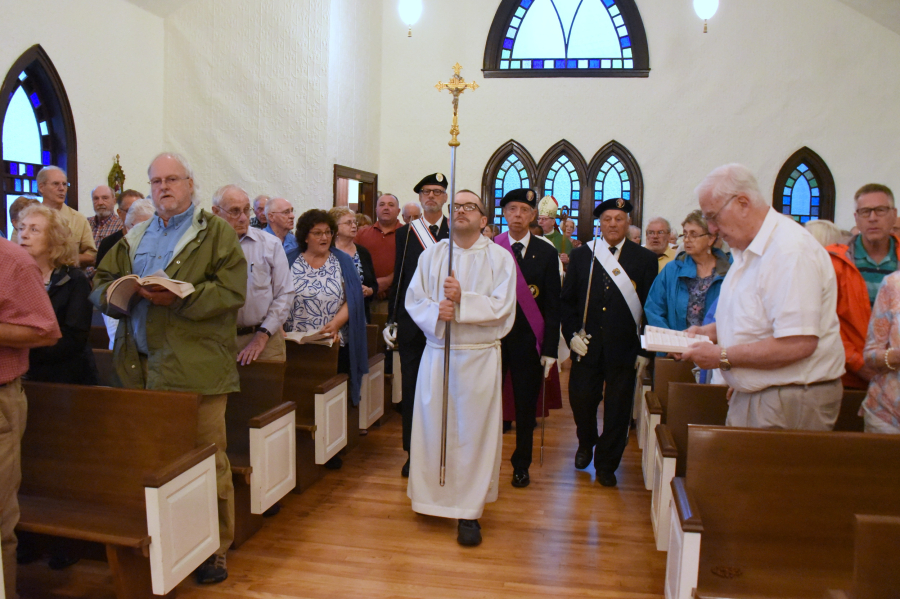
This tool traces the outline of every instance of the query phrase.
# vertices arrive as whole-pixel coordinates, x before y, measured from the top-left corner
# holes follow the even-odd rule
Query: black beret
[[[446,190],[448,186],[448,182],[445,176],[440,173],[434,173],[423,178],[414,188],[414,191],[417,195],[425,185],[434,185],[443,187]]]
[[[536,194],[530,189],[526,189],[516,189],[509,192],[504,196],[500,203],[500,207],[502,208],[510,202],[519,202],[527,204],[530,208],[536,208]]]
[[[594,209],[593,214],[594,218],[599,218],[604,211],[611,210],[619,210],[630,214],[633,210],[633,206],[626,200],[619,198],[614,198],[605,201],[600,204]]]

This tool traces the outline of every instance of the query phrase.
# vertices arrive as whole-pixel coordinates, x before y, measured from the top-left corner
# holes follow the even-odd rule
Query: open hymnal
[[[163,277],[158,274],[141,277],[133,274],[121,277],[110,284],[106,293],[108,303],[125,314],[129,314],[138,296],[137,291],[140,287],[150,287],[157,286],[172,292],[180,298],[184,298],[194,292],[195,288],[192,284],[167,278],[163,272]]]
[[[654,352],[673,353],[677,354],[682,353],[689,347],[695,343],[702,342],[710,342],[710,337],[699,335],[690,338],[685,331],[679,331],[650,326],[645,326],[644,335],[641,336],[641,345],[644,350]]]
[[[319,331],[294,331],[292,332],[285,333],[285,339],[300,344],[307,344],[324,345],[330,347],[334,344],[333,335]]]

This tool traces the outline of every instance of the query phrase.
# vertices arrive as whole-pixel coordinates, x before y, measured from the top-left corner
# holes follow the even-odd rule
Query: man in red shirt
[[[20,247],[4,239],[0,239],[0,546],[2,550],[3,579],[6,599],[16,599],[16,556],[17,540],[14,531],[19,519],[17,494],[21,480],[20,448],[26,420],[27,404],[20,378],[28,369],[29,349],[33,347],[52,346],[61,338],[61,333],[39,269],[31,256]]]
[[[367,249],[371,254],[379,289],[377,296],[377,301],[372,303],[372,311],[378,313],[387,313],[386,298],[392,283],[396,249],[395,245],[396,229],[400,226],[398,218],[400,214],[399,199],[391,194],[385,194],[378,198],[375,210],[377,222],[371,226],[363,227],[357,234],[354,241]]]

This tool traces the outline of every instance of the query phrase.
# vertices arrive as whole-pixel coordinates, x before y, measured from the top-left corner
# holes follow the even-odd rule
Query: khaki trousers
[[[17,495],[21,481],[21,440],[25,429],[27,412],[27,402],[19,378],[0,388],[0,547],[2,547],[2,570],[6,599],[16,599],[16,557],[17,539],[14,531],[20,516]]]
[[[258,357],[258,360],[282,362],[286,362],[286,349],[284,336],[282,331],[276,330],[269,339],[265,347]],[[245,335],[237,336],[236,341],[239,352],[243,350],[255,336],[255,332]]]
[[[828,383],[805,386],[786,386],[770,387],[754,393],[734,392],[730,401],[725,426],[789,430],[832,431],[839,415],[844,387],[839,379]]]

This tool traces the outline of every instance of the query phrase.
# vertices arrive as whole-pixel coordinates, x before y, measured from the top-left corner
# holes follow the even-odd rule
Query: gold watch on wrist
[[[719,369],[723,371],[727,371],[731,370],[732,366],[727,357],[727,352],[726,348],[722,347],[720,357],[719,365]]]

